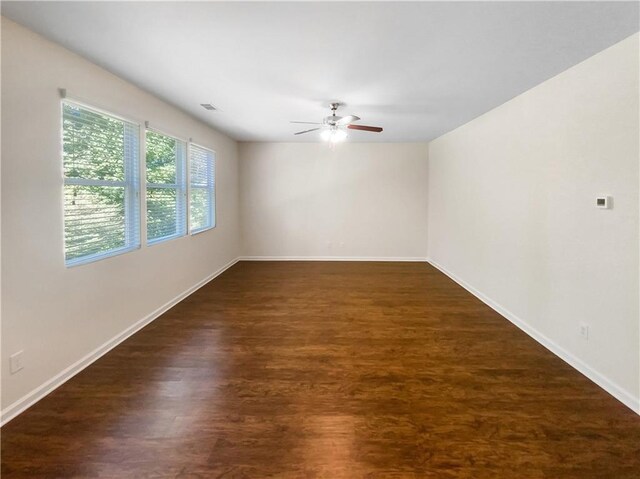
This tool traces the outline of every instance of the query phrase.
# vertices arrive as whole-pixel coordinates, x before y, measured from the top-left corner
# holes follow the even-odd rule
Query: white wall
[[[333,150],[325,143],[240,143],[241,211],[244,255],[275,257],[306,257],[393,258],[426,258],[427,171],[427,144],[353,143],[337,144]]]
[[[232,140],[76,55],[3,18],[2,23],[2,365],[2,408],[6,408],[124,330],[236,258],[240,253],[238,191],[237,144]],[[142,122],[148,120],[156,126],[181,137],[191,137],[198,143],[217,150],[217,228],[193,237],[186,237],[78,267],[66,268],[64,263],[61,161],[61,113],[59,87],[68,89],[69,94],[123,116]],[[9,374],[9,355],[24,349],[24,369],[15,375]]]
[[[638,411],[640,394],[639,307],[639,48],[636,34],[463,126],[431,142],[429,149],[429,171],[428,254],[431,260],[488,299],[557,352]],[[615,206],[610,210],[595,209],[595,197],[604,194],[613,196]],[[591,327],[588,341],[579,337],[579,325],[583,322]]]

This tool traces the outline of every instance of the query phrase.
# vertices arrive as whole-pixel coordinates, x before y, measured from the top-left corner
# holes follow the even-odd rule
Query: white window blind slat
[[[139,151],[139,126],[66,100],[62,102],[63,144],[65,261],[67,265],[80,264],[136,248],[140,244],[138,191],[139,177],[138,173]]]
[[[175,138],[147,129],[146,142],[146,175],[147,185],[146,189],[147,211],[147,242],[151,244],[185,235],[186,232],[186,143]]]
[[[191,143],[189,151],[190,187],[190,228],[192,234],[198,232],[215,227],[215,153],[211,150],[202,147]]]

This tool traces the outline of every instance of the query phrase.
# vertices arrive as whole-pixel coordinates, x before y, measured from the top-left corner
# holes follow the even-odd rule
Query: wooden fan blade
[[[309,124],[318,125],[323,124],[318,122],[314,122],[296,121],[290,121],[290,123],[297,124]]]
[[[373,132],[382,132],[384,128],[380,127],[377,127],[369,126],[354,124],[349,124],[348,123],[347,128],[351,129],[358,130]]]
[[[349,115],[342,118],[335,123],[338,125],[346,125],[356,121],[360,120],[360,118],[354,115]]]
[[[294,133],[294,135],[298,135],[314,131],[321,129],[319,128],[314,128],[310,129]]]

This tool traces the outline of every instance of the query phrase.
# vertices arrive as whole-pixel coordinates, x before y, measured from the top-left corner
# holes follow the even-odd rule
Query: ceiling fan
[[[361,119],[354,115],[350,115],[342,117],[335,114],[340,105],[342,104],[335,102],[330,104],[332,114],[324,118],[321,123],[317,122],[292,121],[289,123],[302,124],[320,125],[320,126],[294,133],[294,135],[299,135],[315,131],[322,130],[320,134],[323,140],[335,143],[344,140],[347,136],[346,129],[350,129],[373,132],[382,132],[384,128],[354,124],[353,123]]]

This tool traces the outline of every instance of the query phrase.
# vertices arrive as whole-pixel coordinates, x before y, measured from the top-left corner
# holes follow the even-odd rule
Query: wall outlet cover
[[[581,323],[580,326],[580,335],[583,339],[588,340],[589,338],[589,326],[585,323]]]
[[[23,369],[23,350],[17,352],[10,356],[10,362],[9,360],[10,366],[10,374],[14,374]]]

